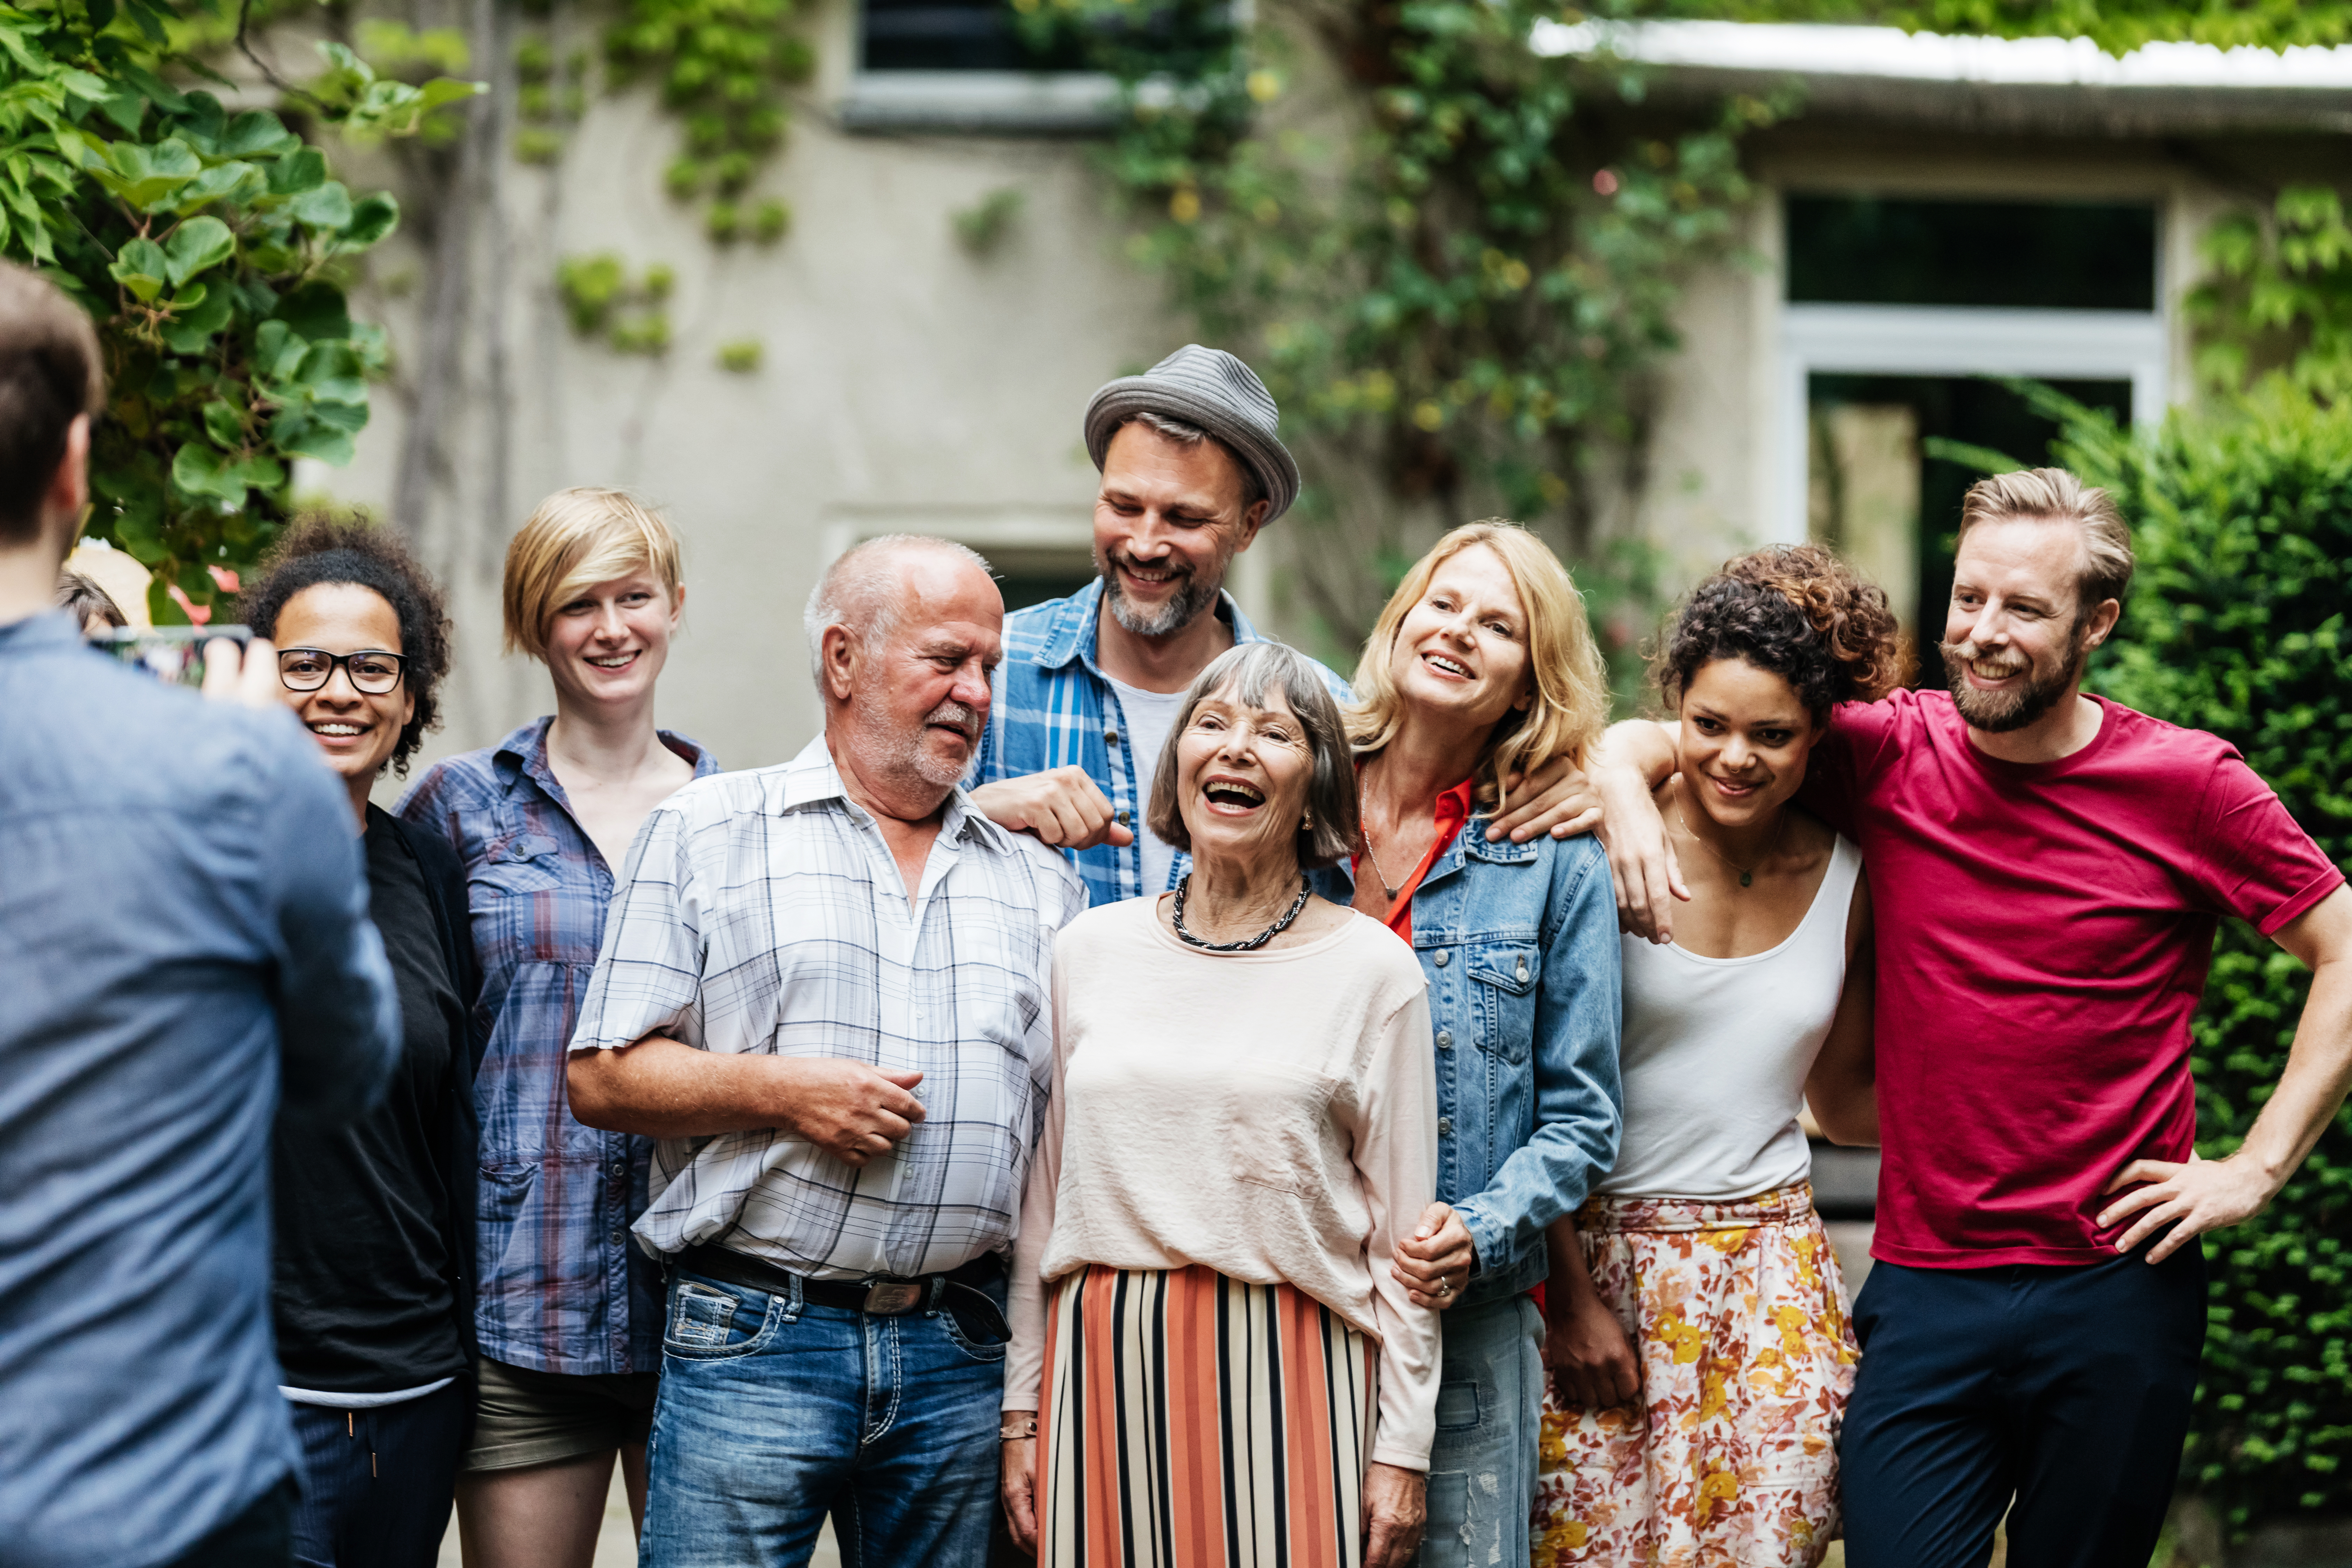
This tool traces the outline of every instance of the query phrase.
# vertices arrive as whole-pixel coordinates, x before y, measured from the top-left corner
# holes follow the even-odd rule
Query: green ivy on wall
[[[789,225],[789,208],[772,198],[745,212],[743,197],[758,174],[782,146],[790,123],[782,89],[806,79],[814,67],[814,53],[805,41],[785,30],[800,8],[794,0],[629,0],[625,16],[605,31],[605,51],[619,85],[645,78],[657,80],[664,104],[683,118],[686,146],[665,174],[669,191],[681,200],[711,199],[709,228],[714,239],[731,239],[740,233],[779,238]]]
[[[153,574],[148,609],[159,623],[185,622],[170,587],[199,605],[216,597],[212,569],[250,565],[287,514],[294,459],[347,463],[369,416],[368,382],[386,363],[382,330],[351,320],[342,287],[351,259],[383,241],[399,219],[390,195],[356,195],[332,177],[326,156],[264,109],[232,112],[211,92],[177,88],[166,77],[212,74],[187,48],[218,43],[227,15],[208,7],[182,15],[149,0],[76,0],[0,9],[0,253],[35,266],[79,301],[98,324],[109,384],[109,406],[95,433],[90,474],[97,501],[87,531],[126,550]],[[417,85],[383,78],[341,44],[322,45],[326,70],[307,107],[318,119],[359,138],[416,134],[435,110],[479,92],[478,84],[443,79]]]

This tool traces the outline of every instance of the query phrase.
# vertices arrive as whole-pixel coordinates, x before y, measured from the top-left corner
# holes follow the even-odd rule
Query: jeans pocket
[[[1435,1425],[1437,1430],[1452,1432],[1473,1430],[1480,1426],[1482,1418],[1482,1397],[1479,1384],[1471,1381],[1442,1382],[1436,1404]]]
[[[1003,1313],[987,1295],[973,1289],[950,1286],[936,1317],[950,1342],[961,1352],[978,1362],[999,1362],[1005,1356],[1011,1331]]]
[[[773,1338],[778,1314],[776,1299],[756,1290],[738,1295],[712,1284],[682,1277],[674,1289],[665,1327],[663,1346],[666,1356],[692,1361],[722,1360],[757,1352]]]

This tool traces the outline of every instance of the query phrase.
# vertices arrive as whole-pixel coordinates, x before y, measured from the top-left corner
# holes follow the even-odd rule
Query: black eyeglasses
[[[342,667],[355,690],[364,694],[383,694],[399,687],[405,661],[404,656],[381,650],[362,650],[339,656],[321,649],[297,647],[279,650],[278,657],[281,681],[287,689],[301,693],[321,689],[331,679],[335,668]]]

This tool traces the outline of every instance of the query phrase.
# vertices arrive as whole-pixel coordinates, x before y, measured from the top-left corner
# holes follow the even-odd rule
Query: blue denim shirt
[[[141,1568],[178,1558],[287,1476],[295,1458],[272,1332],[270,1181],[273,1115],[299,1118],[321,1125],[359,1111],[382,1090],[402,1040],[396,993],[368,907],[364,855],[348,795],[289,715],[209,704],[87,648],[68,616],[51,612],[0,627],[0,1560],[16,1568]]]
[[[1543,1234],[1551,1221],[1574,1211],[1615,1160],[1622,1124],[1619,1050],[1622,1023],[1620,937],[1606,855],[1591,837],[1517,844],[1486,840],[1487,816],[1475,816],[1428,872],[1412,899],[1413,945],[1429,986],[1440,1114],[1437,1196],[1458,1211],[1476,1247],[1476,1268],[1462,1299],[1465,1306],[1518,1294],[1542,1280],[1549,1270]],[[1354,880],[1345,861],[1312,875],[1316,890],[1337,903],[1352,902]]]
[[[1168,889],[1143,888],[1139,838],[1145,809],[1118,695],[1096,663],[1103,583],[1099,579],[1076,594],[1015,611],[1004,620],[1003,659],[995,674],[991,716],[963,784],[968,788],[1072,764],[1080,765],[1110,802],[1118,822],[1136,829],[1139,842],[1067,852],[1086,886],[1092,906]],[[1216,613],[1227,622],[1237,644],[1265,640],[1228,594],[1220,593]],[[1317,664],[1328,691],[1342,705],[1353,700],[1351,689],[1340,676]],[[1171,869],[1170,888],[1189,870],[1189,857],[1178,854]]]

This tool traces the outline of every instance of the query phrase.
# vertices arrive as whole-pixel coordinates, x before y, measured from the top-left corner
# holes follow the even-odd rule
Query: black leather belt
[[[807,1303],[892,1317],[939,1306],[949,1286],[979,1291],[1003,1276],[1004,1265],[994,1254],[986,1254],[947,1273],[911,1278],[877,1276],[856,1281],[820,1279],[798,1275],[737,1250],[701,1243],[684,1249],[672,1259],[674,1268],[773,1294],[796,1292]]]

